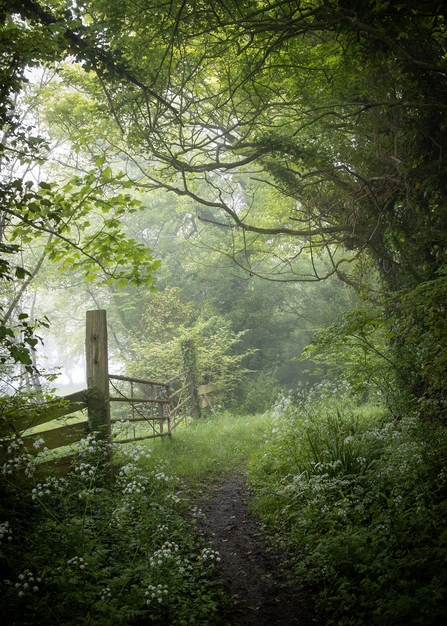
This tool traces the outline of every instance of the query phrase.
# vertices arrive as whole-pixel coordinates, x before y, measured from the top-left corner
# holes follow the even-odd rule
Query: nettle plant
[[[0,540],[3,575],[1,584],[2,612],[9,625],[85,624],[103,626],[140,622],[158,624],[215,624],[223,596],[213,579],[213,571],[220,558],[196,536],[182,516],[187,503],[176,494],[176,481],[167,476],[162,467],[148,465],[150,454],[146,447],[133,445],[116,449],[115,456],[121,460],[113,466],[106,462],[107,452],[105,443],[90,435],[78,445],[78,458],[71,473],[63,477],[37,474],[33,455],[20,455],[20,439],[13,444],[19,452],[3,465],[1,485],[3,497],[0,512]],[[28,476],[20,481],[16,469],[26,465]]]

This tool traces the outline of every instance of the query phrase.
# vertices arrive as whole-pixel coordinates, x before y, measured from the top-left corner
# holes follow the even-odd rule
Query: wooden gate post
[[[86,351],[87,399],[89,430],[99,433],[101,438],[110,441],[111,431],[109,392],[108,353],[106,310],[93,310],[86,313]]]

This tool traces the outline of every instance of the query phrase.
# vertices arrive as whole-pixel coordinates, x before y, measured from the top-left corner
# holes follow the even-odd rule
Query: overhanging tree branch
[[[101,49],[96,45],[89,42],[87,38],[69,28],[65,21],[58,18],[33,0],[19,0],[16,4],[16,9],[24,19],[30,19],[37,18],[43,25],[48,26],[59,24],[64,30],[63,34],[65,39],[78,51],[78,56],[82,60],[89,60],[97,72],[99,63],[113,76],[134,85],[140,89],[173,113],[177,122],[181,122],[178,110],[165,98],[144,83],[131,72],[117,56],[116,53],[111,53]]]

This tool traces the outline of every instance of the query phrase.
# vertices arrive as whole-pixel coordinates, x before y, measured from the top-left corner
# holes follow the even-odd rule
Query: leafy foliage
[[[389,345],[392,334],[387,331],[388,321],[383,310],[370,305],[357,308],[339,317],[337,321],[325,329],[316,334],[313,340],[302,352],[301,359],[312,359],[319,363],[325,363],[332,378],[347,381],[357,393],[362,394],[366,397],[377,398],[391,405],[398,367],[393,361]]]
[[[396,416],[417,410],[427,420],[445,420],[446,360],[447,348],[445,334],[446,286],[445,271],[441,270],[437,278],[422,283],[410,291],[385,302],[383,307],[365,306],[345,314],[336,322],[318,334],[302,354],[302,358],[309,358],[327,364],[333,376],[349,381],[358,392],[362,392],[367,396],[372,394],[386,402]]]
[[[182,303],[179,289],[167,289],[150,297],[144,316],[144,327],[132,343],[132,359],[128,364],[128,370],[131,374],[150,380],[164,381],[176,375],[185,368],[184,347],[194,345],[197,383],[204,384],[211,382],[217,385],[228,398],[236,386],[243,378],[246,371],[242,364],[244,357],[250,354],[249,350],[241,354],[236,353],[233,348],[241,339],[244,333],[233,333],[230,322],[219,316],[191,316],[189,324],[179,323],[178,316],[181,311],[193,313],[191,307]],[[161,307],[169,319],[168,323],[160,311]],[[171,331],[170,339],[166,339],[167,330]]]
[[[257,508],[279,536],[297,573],[319,588],[319,607],[327,623],[340,625],[383,624],[440,624],[447,614],[445,591],[447,572],[445,567],[446,435],[444,427],[422,427],[417,415],[391,421],[376,408],[362,415],[341,388],[303,396],[298,405],[285,398],[272,411],[272,432],[269,443],[258,454],[251,471],[257,490]]]
[[[148,619],[154,624],[215,624],[223,596],[212,580],[212,573],[220,557],[196,537],[181,515],[185,503],[175,494],[175,481],[167,476],[160,466],[144,470],[142,464],[150,454],[146,449],[136,447],[121,451],[121,462],[114,467],[115,481],[109,482],[110,468],[104,462],[104,450],[92,435],[80,444],[80,457],[71,474],[61,477],[35,475],[32,483],[17,482],[13,460],[2,467],[2,490],[1,557],[4,573],[2,580],[2,610],[8,624],[96,624],[100,626],[132,623],[138,619]]]
[[[398,383],[411,394],[411,403],[428,421],[441,419],[445,423],[446,415],[446,365],[447,351],[445,319],[447,287],[444,269],[436,279],[423,283],[399,299],[394,316],[391,319],[391,355],[401,363],[398,372]]]
[[[26,289],[36,275],[45,259],[55,262],[60,270],[83,275],[89,281],[115,282],[121,287],[128,282],[136,284],[151,284],[152,274],[159,265],[153,258],[149,249],[127,236],[121,226],[123,216],[137,210],[140,205],[128,192],[130,184],[121,173],[114,173],[101,156],[93,155],[93,167],[82,172],[78,165],[76,175],[65,173],[58,177],[54,176],[54,165],[45,171],[51,150],[51,141],[36,129],[39,98],[23,94],[28,81],[25,73],[35,67],[35,74],[42,73],[42,65],[50,66],[67,57],[71,51],[65,37],[66,27],[58,25],[58,19],[68,19],[61,3],[54,7],[59,17],[45,21],[49,14],[36,3],[10,1],[2,4],[0,47],[2,62],[0,73],[0,125],[2,133],[0,148],[0,196],[2,207],[0,224],[1,335],[4,356],[2,362],[22,363],[27,371],[35,370],[33,351],[38,341],[33,335],[33,319],[21,310]],[[27,249],[42,251],[40,259],[29,267],[24,261]],[[11,298],[11,285],[22,280],[22,285]],[[78,28],[82,24],[73,20],[69,28]],[[42,320],[39,325],[45,325],[48,320]]]

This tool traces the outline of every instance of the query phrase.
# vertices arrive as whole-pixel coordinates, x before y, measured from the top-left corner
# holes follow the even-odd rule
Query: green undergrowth
[[[306,580],[319,591],[318,606],[323,623],[329,626],[436,626],[447,622],[447,433],[444,427],[425,423],[417,413],[394,420],[379,406],[358,407],[345,388],[325,388],[296,401],[283,397],[270,413],[271,429],[268,440],[250,460],[249,473],[255,494],[255,507],[286,552],[298,577]]]
[[[218,623],[227,600],[212,575],[219,558],[194,532],[185,515],[199,490],[205,489],[208,481],[247,469],[254,493],[253,505],[289,559],[298,579],[307,581],[318,593],[317,608],[326,626],[436,626],[447,622],[447,434],[444,427],[424,422],[417,413],[394,419],[381,406],[358,404],[346,387],[321,386],[295,399],[282,396],[271,411],[261,416],[235,416],[225,413],[196,420],[175,430],[171,438],[155,439],[116,447],[113,465],[114,481],[108,479],[110,472],[99,443],[87,438],[75,471],[65,478],[38,478],[28,457],[28,480],[13,481],[20,453],[3,466],[0,534],[3,571],[1,610],[11,626],[62,625],[66,626],[209,625]]]
[[[143,624],[166,626],[205,626],[218,623],[228,602],[214,576],[214,570],[220,558],[194,531],[185,515],[196,492],[207,479],[242,469],[255,450],[264,443],[271,424],[266,416],[235,417],[223,414],[197,420],[175,430],[171,438],[147,440],[137,444],[115,445],[112,465],[107,462],[103,445],[91,435],[76,446],[80,455],[71,473],[64,477],[38,472],[36,463],[46,452],[25,453],[19,437],[12,443],[0,475],[1,502],[0,509],[0,555],[2,574],[0,608],[8,626],[136,626]]]
[[[156,461],[148,466],[149,448],[137,445],[115,450],[114,478],[103,445],[91,435],[78,445],[80,455],[71,473],[64,477],[36,473],[33,455],[21,452],[20,438],[11,443],[7,462],[3,464],[0,481],[0,560],[2,568],[0,606],[3,622],[11,626],[134,626],[140,625],[207,626],[217,623],[226,599],[212,575],[220,557],[194,531],[183,515],[190,504],[178,494],[178,480]]]

